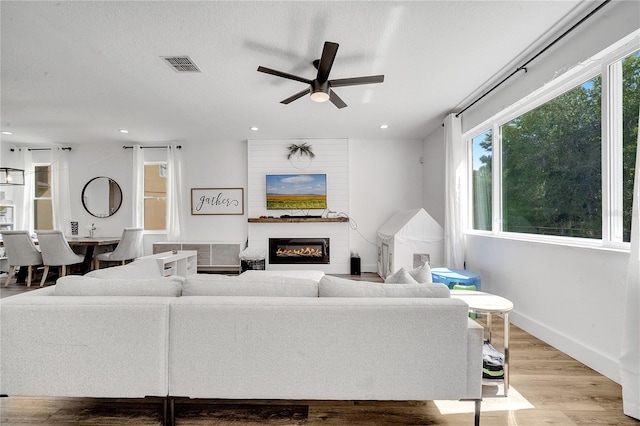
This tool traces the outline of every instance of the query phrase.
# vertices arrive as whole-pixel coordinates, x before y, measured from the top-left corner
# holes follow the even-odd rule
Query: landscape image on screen
[[[326,209],[327,204],[326,195],[326,174],[300,174],[296,175],[266,175],[266,202],[268,210],[295,210],[318,209]]]

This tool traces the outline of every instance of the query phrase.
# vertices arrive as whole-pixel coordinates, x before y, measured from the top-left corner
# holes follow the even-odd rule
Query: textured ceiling
[[[34,2],[1,1],[1,128],[14,134],[1,136],[3,143],[106,143],[175,141],[201,143],[250,139],[297,138],[422,139],[441,123],[444,115],[465,105],[476,90],[511,68],[521,53],[535,47],[579,11],[593,7],[593,2],[575,1],[375,1],[336,2],[332,1],[203,1],[58,1]],[[336,92],[349,106],[340,111],[330,103],[316,104],[306,96],[286,106],[278,102],[305,88],[304,84],[256,72],[259,65],[314,79],[316,71],[310,63],[319,57],[325,40],[341,44],[330,78],[385,74],[384,84],[336,88]],[[203,72],[195,74],[178,74],[167,66],[160,56],[188,55]],[[131,131],[126,135],[117,132],[121,127]],[[378,128],[383,122],[390,126],[385,131]]]

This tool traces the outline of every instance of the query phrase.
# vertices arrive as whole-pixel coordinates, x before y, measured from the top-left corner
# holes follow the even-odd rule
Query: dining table
[[[114,246],[118,244],[121,238],[120,236],[114,237],[100,237],[96,236],[90,237],[85,237],[74,236],[70,237],[66,237],[68,243],[70,247],[86,247],[83,261],[80,266],[81,272],[84,274],[90,271],[94,252],[96,247],[101,246]],[[17,283],[22,283],[26,282],[27,268],[19,268],[17,275]],[[34,244],[38,245],[37,239],[33,238]]]
[[[118,244],[121,238],[120,236],[116,237],[100,237],[96,236],[90,237],[84,237],[75,236],[66,238],[70,247],[86,247],[84,259],[81,266],[83,274],[87,272],[91,269],[91,265],[95,248],[99,246],[114,246]]]

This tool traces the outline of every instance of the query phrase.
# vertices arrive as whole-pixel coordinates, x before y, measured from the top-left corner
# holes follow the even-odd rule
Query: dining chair
[[[5,254],[10,267],[7,279],[4,286],[8,286],[17,266],[28,266],[28,271],[26,280],[27,288],[31,286],[33,266],[38,266],[43,264],[41,252],[37,249],[28,231],[24,230],[20,230],[10,231],[6,230],[1,232],[3,243],[5,247]]]
[[[66,276],[66,266],[77,264],[83,262],[85,256],[77,254],[72,250],[62,232],[58,230],[42,230],[36,232],[37,237],[42,255],[44,267],[44,271],[41,283],[41,287],[46,280],[50,266],[60,266],[60,277]]]
[[[110,252],[101,253],[94,256],[94,269],[99,269],[99,262],[115,261],[119,261],[123,266],[127,260],[133,260],[138,257],[142,248],[143,228],[125,228],[120,241],[114,250]]]

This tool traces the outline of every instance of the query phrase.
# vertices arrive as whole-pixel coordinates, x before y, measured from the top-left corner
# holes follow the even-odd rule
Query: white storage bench
[[[241,272],[241,268],[239,256],[240,252],[245,249],[245,242],[155,242],[153,245],[153,253],[156,254],[176,250],[192,250],[197,251],[197,272]]]

